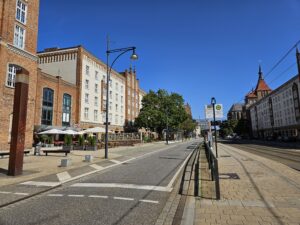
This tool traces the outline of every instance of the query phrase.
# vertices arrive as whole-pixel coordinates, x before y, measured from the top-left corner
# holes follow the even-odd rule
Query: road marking
[[[37,186],[41,186],[52,187],[57,186],[61,184],[60,182],[44,182],[40,181],[42,182],[38,181],[28,181],[20,184],[24,185],[28,185]]]
[[[55,175],[58,177],[58,178],[60,182],[71,178],[70,174],[66,171],[64,172],[62,172]]]
[[[104,169],[105,168],[96,164],[93,164],[89,165],[89,166],[97,170],[99,170],[99,171]]]
[[[42,186],[53,187],[58,186],[67,182],[69,182],[87,176],[98,172],[102,169],[96,169],[96,170],[79,175],[71,178],[67,180],[65,180],[61,182],[42,182],[28,181],[20,184],[25,185]],[[132,160],[141,159],[153,154],[159,153],[160,152],[165,151],[173,147],[171,144],[170,146],[154,151],[146,153],[142,155],[123,161],[122,163],[126,163],[132,161]],[[114,164],[104,168],[104,169],[108,169],[118,165],[120,164]],[[172,189],[171,190],[167,190],[169,193]]]
[[[172,190],[172,188],[160,186],[142,185],[129,184],[111,183],[76,183],[70,186],[73,187],[83,187],[102,188],[121,188],[130,189],[149,190],[154,191],[171,192]]]
[[[17,193],[13,193],[17,195],[21,195],[26,196],[30,194],[28,193],[23,193],[15,192]]]
[[[150,200],[144,199],[142,199],[138,201],[148,203],[158,204],[160,202],[158,201]]]
[[[182,169],[185,165],[188,160],[193,152],[193,150],[184,161],[173,177],[167,186],[167,188],[171,188],[177,177],[181,171]]]
[[[62,197],[64,195],[62,194],[48,194],[48,196],[53,197]]]
[[[11,194],[13,192],[0,191],[0,194]]]
[[[87,197],[94,198],[102,198],[107,199],[108,197],[108,196],[94,195],[90,195]]]
[[[68,195],[68,197],[84,197],[84,195],[79,195],[72,194]]]
[[[134,199],[135,198],[130,198],[118,197],[114,197],[112,198],[116,200],[120,200],[133,201]]]
[[[116,164],[121,164],[122,162],[117,160],[111,159],[110,161]]]

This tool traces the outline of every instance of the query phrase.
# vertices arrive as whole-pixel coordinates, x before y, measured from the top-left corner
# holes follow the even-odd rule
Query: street
[[[135,159],[134,156],[123,156],[113,162],[119,165],[113,167],[65,184],[61,187],[56,188],[43,194],[28,199],[1,209],[0,212],[0,224],[19,224],[106,224],[154,224],[166,202],[171,191],[179,170],[189,155],[194,150],[191,147],[192,142],[171,145],[171,147]],[[99,169],[105,166],[98,164]],[[111,164],[106,163],[106,167]]]

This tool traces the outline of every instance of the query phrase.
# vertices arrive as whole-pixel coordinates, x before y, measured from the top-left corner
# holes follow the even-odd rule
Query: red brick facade
[[[35,125],[41,125],[42,112],[43,98],[43,92],[44,88],[50,88],[54,92],[53,101],[53,111],[52,126],[65,126],[62,124],[63,110],[63,97],[65,93],[71,96],[71,109],[70,122],[70,126],[73,126],[78,123],[77,118],[78,118],[77,103],[77,96],[78,88],[74,85],[63,80],[59,76],[55,77],[44,73],[40,70],[38,70],[38,85],[36,89],[36,96],[35,119]]]
[[[34,120],[35,102],[37,75],[37,61],[36,52],[37,42],[38,24],[39,0],[21,1],[22,3],[26,5],[27,14],[26,19],[26,23],[24,24],[20,22],[16,19],[16,0],[2,0],[0,3],[0,122],[1,126],[0,133],[0,150],[9,150],[11,123],[13,108],[14,88],[7,85],[7,78],[9,65],[15,65],[18,67],[22,67],[29,71],[29,94],[28,101],[27,122],[26,129],[25,148],[31,147],[32,143],[32,136]],[[24,49],[15,46],[14,41],[15,26],[22,27],[25,31]]]

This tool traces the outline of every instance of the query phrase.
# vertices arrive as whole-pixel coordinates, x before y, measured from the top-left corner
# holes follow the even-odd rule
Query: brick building
[[[32,136],[34,121],[36,93],[37,73],[37,58],[36,54],[38,26],[39,6],[39,0],[32,0],[28,1],[24,0],[2,0],[0,3],[0,122],[1,126],[0,133],[0,150],[5,150],[9,149],[12,119],[13,109],[14,87],[14,82],[17,68],[23,68],[29,72],[29,89],[28,106],[25,143],[26,148],[31,147],[32,141]]]
[[[75,118],[74,119],[74,124],[78,124],[79,128],[100,127],[104,127],[106,111],[106,89],[107,87],[106,80],[107,73],[105,64],[91,53],[81,46],[66,48],[50,48],[38,53],[39,61],[39,67],[44,72],[53,76],[61,75],[62,79],[71,84],[77,86],[76,101],[77,101]],[[133,121],[138,116],[140,108],[140,93],[139,82],[136,76],[136,72],[131,70],[120,73],[112,70],[109,85],[109,130],[117,132],[123,132],[125,121]]]
[[[140,91],[139,82],[137,78],[136,72],[134,68],[134,71],[130,66],[129,72],[127,69],[126,71],[121,73],[125,80],[125,103],[126,101],[125,108],[125,125],[129,125],[133,123],[135,119],[139,114],[141,106],[140,107],[141,101],[141,97],[143,97],[143,91]]]
[[[74,126],[76,121],[75,119],[78,117],[76,109],[77,109],[77,103],[76,99],[78,90],[77,86],[64,80],[59,76],[53,76],[45,73],[38,69],[38,73],[37,82],[39,84],[36,89],[35,124],[36,129],[43,127],[51,126],[60,127],[65,127]]]

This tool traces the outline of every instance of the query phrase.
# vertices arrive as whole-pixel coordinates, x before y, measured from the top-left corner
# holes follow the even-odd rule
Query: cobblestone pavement
[[[274,161],[249,153],[242,151],[224,144],[218,144],[219,158],[220,187],[221,191],[221,201],[214,200],[214,183],[210,181],[210,175],[205,158],[205,154],[201,154],[201,196],[196,198],[195,205],[195,213],[194,224],[200,225],[219,224],[256,224],[263,225],[274,224],[300,225],[300,172]]]

